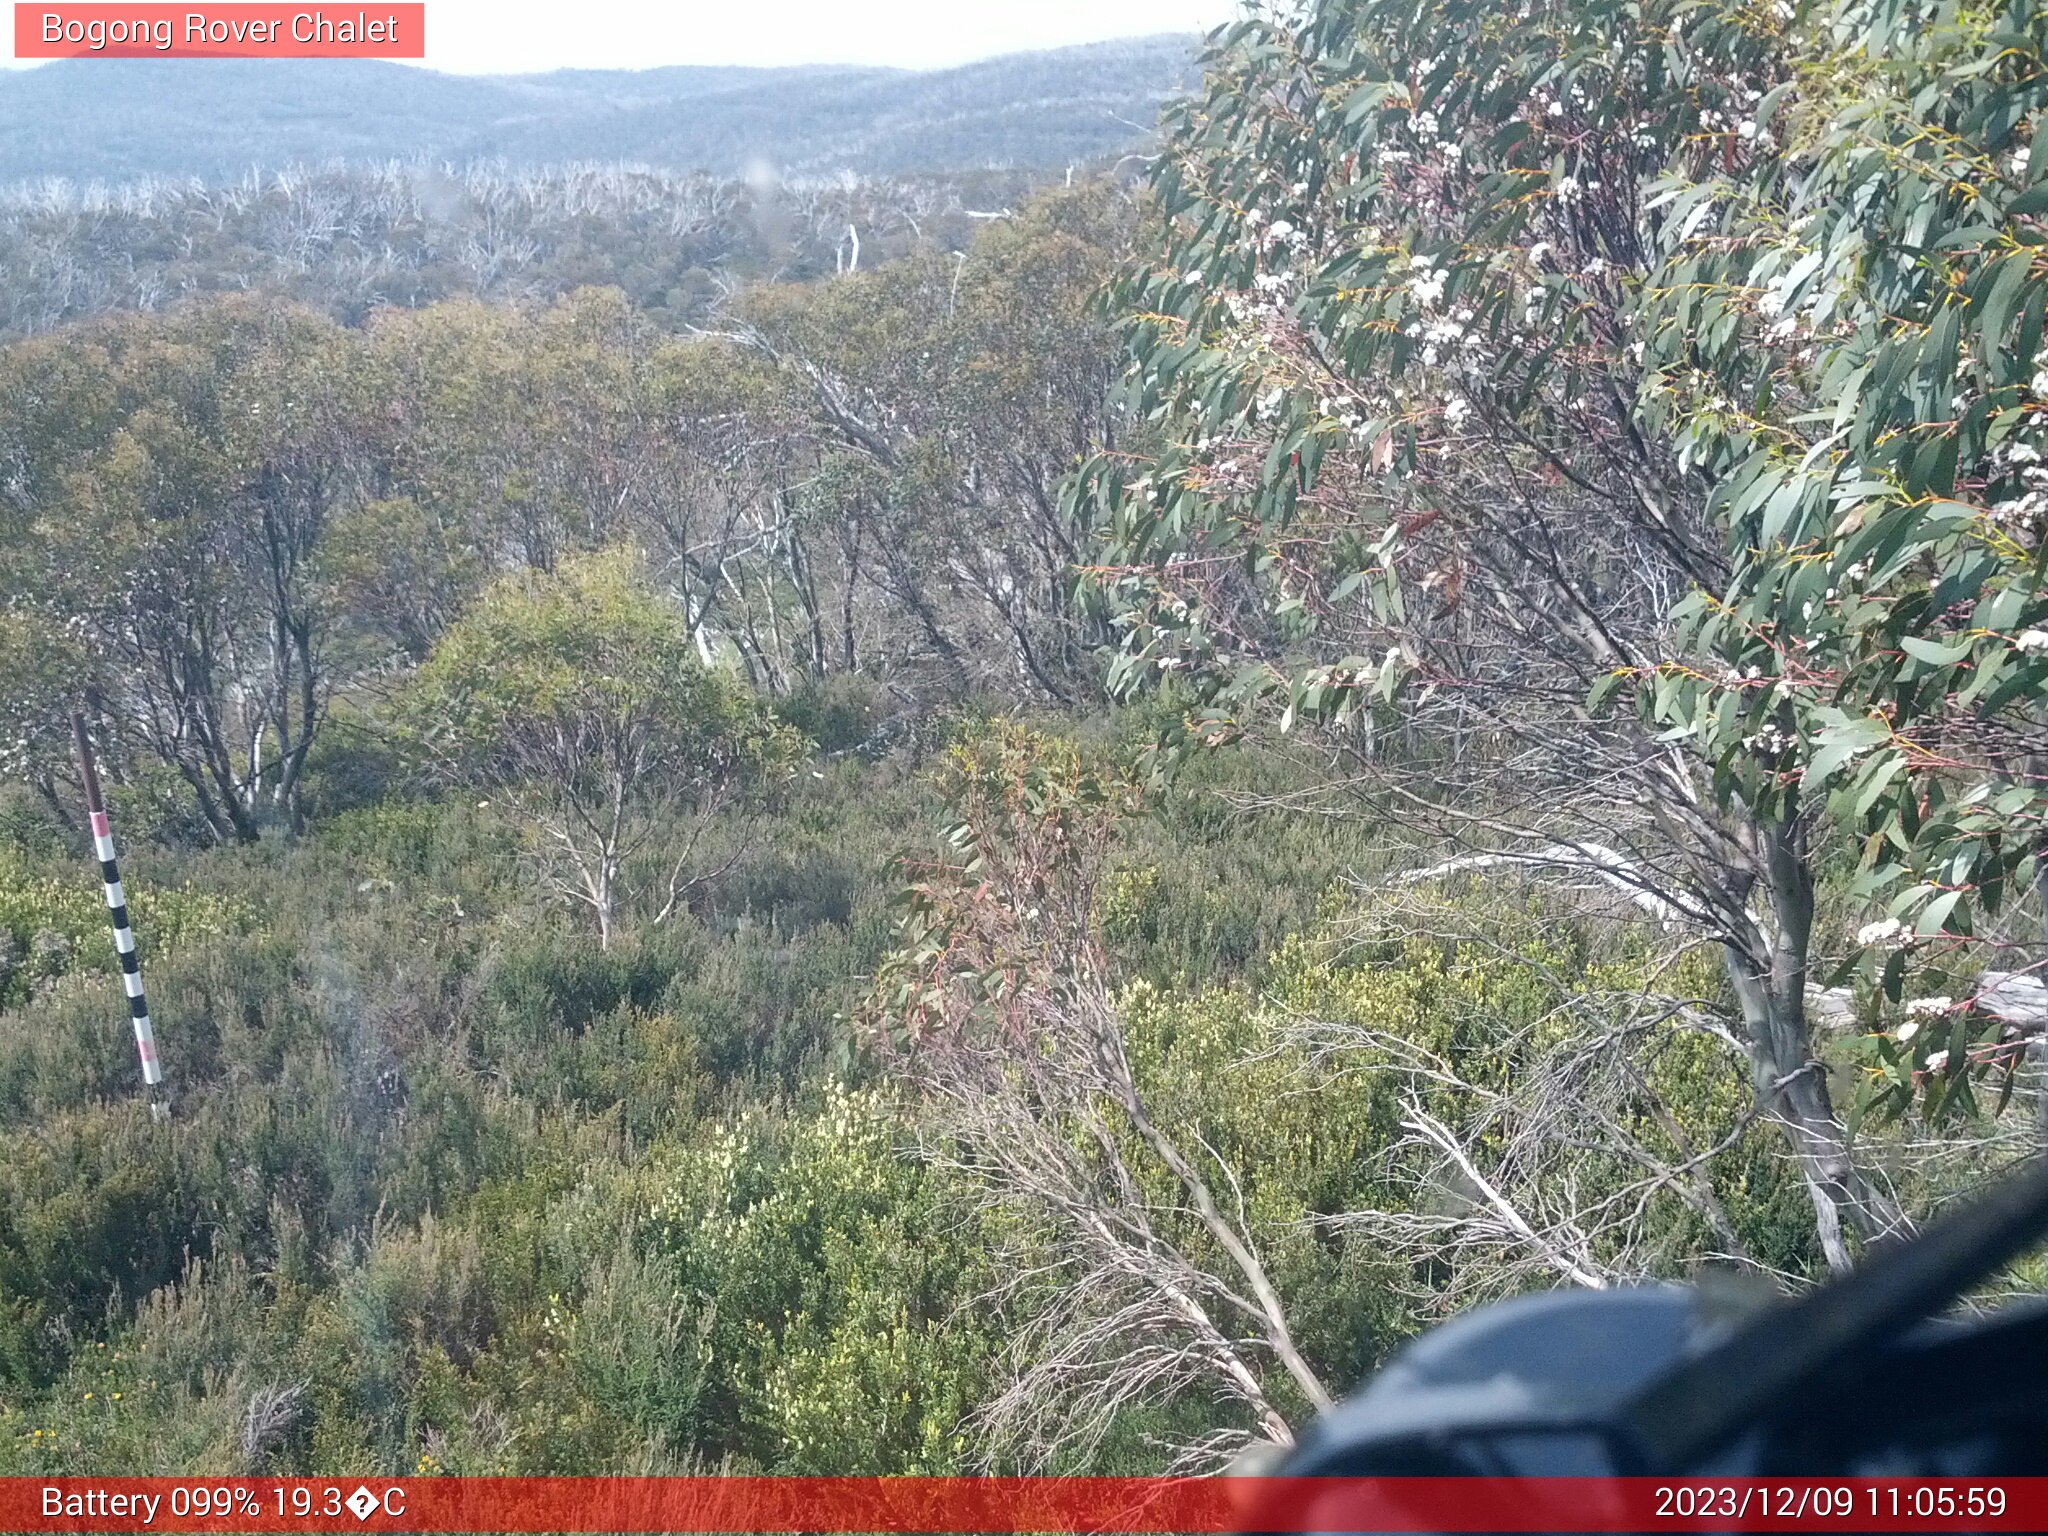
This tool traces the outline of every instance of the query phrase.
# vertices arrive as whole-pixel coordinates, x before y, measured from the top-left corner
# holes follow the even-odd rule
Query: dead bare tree
[[[1070,751],[1013,732],[961,754],[963,820],[949,837],[963,863],[930,871],[895,964],[878,986],[875,1037],[921,1101],[927,1155],[961,1175],[986,1203],[1020,1216],[1023,1236],[992,1299],[1010,1320],[1009,1381],[977,1417],[996,1454],[1039,1467],[1098,1445],[1122,1409],[1198,1391],[1237,1412],[1238,1426],[1175,1449],[1175,1464],[1215,1466],[1253,1437],[1290,1444],[1293,1412],[1326,1409],[1332,1396],[1297,1345],[1234,1173],[1192,1130],[1162,1123],[1134,1072],[1093,912],[1111,825],[1128,789],[1083,771]]]
[[[1522,1290],[1564,1283],[1599,1288],[1670,1274],[1672,1217],[1688,1212],[1701,1250],[1683,1255],[1761,1268],[1716,1188],[1717,1171],[1759,1120],[1753,1107],[1719,1123],[1687,1125],[1658,1087],[1660,1057],[1683,1047],[1694,1064],[1740,1063],[1743,1043],[1709,1003],[1677,992],[1591,988],[1549,970],[1532,946],[1512,946],[1469,925],[1470,900],[1443,900],[1407,880],[1390,891],[1367,892],[1363,910],[1344,925],[1343,942],[1421,941],[1459,955],[1473,948],[1541,984],[1553,1003],[1534,1018],[1512,1019],[1481,999],[1464,998],[1457,1025],[1464,1044],[1455,1053],[1368,1020],[1283,1014],[1266,1054],[1284,1058],[1317,1090],[1341,1089],[1346,1080],[1392,1082],[1402,1130],[1384,1174],[1398,1197],[1376,1209],[1347,1211],[1322,1219],[1325,1228],[1359,1237],[1431,1278],[1412,1293],[1421,1311],[1438,1316]],[[1490,896],[1524,911],[1531,892],[1489,873]],[[1695,942],[1681,937],[1648,971],[1664,975]]]

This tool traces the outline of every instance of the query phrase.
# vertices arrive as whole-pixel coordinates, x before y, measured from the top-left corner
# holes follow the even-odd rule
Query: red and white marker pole
[[[113,935],[145,1083],[152,1090],[162,1083],[163,1075],[143,986],[135,940],[129,918],[127,902],[91,745],[82,715],[73,714],[73,728],[96,854],[100,864]]]

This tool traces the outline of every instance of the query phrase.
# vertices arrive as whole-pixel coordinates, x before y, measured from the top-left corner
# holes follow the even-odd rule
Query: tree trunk
[[[608,952],[613,935],[615,920],[615,883],[607,860],[602,858],[591,882],[590,895],[591,906],[598,926],[601,950]]]
[[[1796,816],[1758,828],[1769,881],[1769,916],[1756,919],[1756,947],[1726,945],[1725,965],[1746,1026],[1759,1110],[1783,1126],[1814,1207],[1819,1238],[1830,1269],[1841,1274],[1853,1266],[1847,1235],[1867,1243],[1898,1230],[1905,1224],[1898,1206],[1856,1167],[1844,1128],[1833,1110],[1824,1064],[1814,1054],[1805,1002],[1813,905],[1813,886],[1803,831]]]
[[[2037,1139],[2042,1149],[2048,1152],[2048,1032],[2028,1046],[2028,1054],[2035,1070],[2036,1116]],[[2048,947],[2048,838],[2044,838],[2037,848],[2035,859],[2035,893],[2039,905],[2044,947]],[[2031,765],[2036,775],[2040,775],[2045,765],[2041,755],[2036,755]]]

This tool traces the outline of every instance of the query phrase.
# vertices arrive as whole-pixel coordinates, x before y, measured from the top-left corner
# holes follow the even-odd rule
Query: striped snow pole
[[[127,903],[91,746],[82,716],[73,714],[73,726],[95,850],[100,866],[113,934],[145,1083],[154,1089],[164,1078],[143,987],[134,934],[130,924]]]

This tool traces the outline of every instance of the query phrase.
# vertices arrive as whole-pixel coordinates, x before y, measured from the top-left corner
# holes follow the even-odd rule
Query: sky
[[[837,63],[940,67],[1006,53],[1157,33],[1204,31],[1231,18],[1235,0],[427,0],[427,67],[456,73],[529,73],[561,68],[639,68],[685,64],[775,65]],[[328,11],[353,13],[359,5],[336,3]]]

